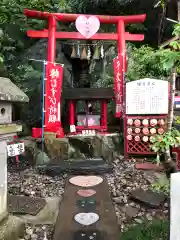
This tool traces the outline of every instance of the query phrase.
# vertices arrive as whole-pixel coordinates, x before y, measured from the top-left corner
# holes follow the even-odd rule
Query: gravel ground
[[[106,174],[108,182],[111,195],[115,209],[118,221],[119,226],[122,232],[126,230],[130,226],[142,223],[144,219],[145,220],[150,221],[154,218],[159,219],[167,219],[168,215],[168,203],[166,202],[161,206],[157,209],[150,208],[144,205],[137,204],[136,202],[130,200],[129,196],[130,196],[132,191],[138,188],[143,188],[141,189],[147,190],[152,188],[152,183],[155,179],[154,173],[141,171],[135,169],[135,165],[133,160],[131,161],[125,161],[116,159],[113,164],[114,166],[114,170],[112,174]]]
[[[152,177],[142,171],[136,170],[134,167],[134,162],[129,160],[129,162],[116,159],[113,164],[114,166],[114,170],[112,174],[106,174],[109,186],[110,191],[115,209],[120,229],[122,232],[125,230],[131,225],[142,223],[143,219],[151,221],[154,217],[162,219],[167,218],[168,210],[168,206],[167,201],[161,209],[150,209],[140,205],[128,199],[132,191],[140,187],[146,190],[150,188],[152,181]],[[18,195],[32,196],[39,197],[46,197],[61,196],[64,191],[64,186],[67,175],[64,175],[60,177],[50,177],[45,175],[41,175],[37,174],[36,170],[31,169],[27,169],[18,173],[19,172],[8,172],[8,190],[9,194]],[[33,226],[26,224],[26,234],[23,240],[51,240],[52,232],[53,230],[52,226],[47,225],[39,226]]]
[[[8,190],[9,194],[18,195],[29,196],[46,198],[44,197],[59,197],[63,195],[66,176],[67,175],[64,175],[60,177],[50,177],[45,175],[41,175],[37,174],[36,170],[32,169],[27,169],[27,170],[19,172],[8,172]],[[26,233],[24,238],[22,239],[27,240],[51,240],[52,236],[53,226],[47,225],[45,225],[41,226],[42,225],[35,226],[28,224],[26,226]]]
[[[8,172],[8,192],[11,194],[27,196],[42,197],[42,198],[47,197],[61,196],[62,195],[64,191],[64,187],[66,176],[67,175],[52,177],[45,175],[41,175],[37,173],[35,169],[26,169],[25,171],[17,172]]]

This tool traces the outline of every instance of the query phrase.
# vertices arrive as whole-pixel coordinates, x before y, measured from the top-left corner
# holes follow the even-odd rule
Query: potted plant
[[[159,135],[160,134],[155,135],[153,139],[152,138],[152,143],[151,147],[153,151],[157,154],[156,160],[157,164],[163,163],[162,164],[166,172],[166,174],[169,178],[171,172],[176,172],[176,163],[177,162],[173,161],[172,152],[172,148],[180,146],[180,133],[177,129],[173,128],[171,128],[171,129],[164,133],[165,134]]]

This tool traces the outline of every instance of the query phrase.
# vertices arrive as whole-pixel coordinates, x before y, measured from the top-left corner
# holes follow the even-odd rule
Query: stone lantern
[[[22,131],[22,126],[12,122],[12,111],[13,103],[22,102],[22,103],[27,102],[29,101],[28,96],[24,93],[14,84],[7,78],[0,77],[0,221],[4,219],[7,215],[7,161],[8,155],[14,156],[18,155],[17,150],[18,152],[18,146],[20,145],[16,144],[8,145],[8,140],[13,138],[13,137],[17,135],[17,133]],[[22,142],[21,146],[22,151],[24,147]],[[10,154],[10,148],[14,153]]]

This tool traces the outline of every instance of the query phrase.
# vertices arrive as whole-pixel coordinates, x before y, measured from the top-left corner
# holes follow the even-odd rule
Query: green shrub
[[[135,226],[129,229],[120,236],[120,240],[166,240],[168,239],[169,225],[168,221],[153,220],[152,222],[145,222],[141,224]]]

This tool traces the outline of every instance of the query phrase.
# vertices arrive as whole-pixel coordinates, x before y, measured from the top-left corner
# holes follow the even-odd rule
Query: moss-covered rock
[[[56,135],[54,134],[46,133],[45,136],[45,145],[47,153],[50,159],[55,160],[53,159],[58,159],[67,160],[68,158],[68,139],[66,138],[56,138]]]

